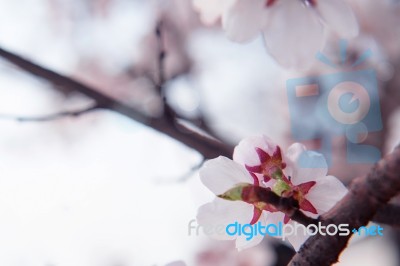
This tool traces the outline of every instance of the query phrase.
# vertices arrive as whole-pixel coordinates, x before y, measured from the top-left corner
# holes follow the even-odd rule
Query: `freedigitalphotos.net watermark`
[[[334,236],[332,235],[346,236],[353,234],[361,236],[383,236],[383,228],[379,225],[363,226],[359,228],[350,228],[349,224],[340,224],[338,225],[334,224],[324,225],[320,222],[317,224],[311,224],[307,226],[298,223],[290,224],[284,224],[280,222],[276,224],[272,223],[264,225],[260,222],[252,225],[250,224],[243,224],[236,222],[226,225],[212,225],[204,226],[198,225],[195,219],[189,221],[188,226],[188,236],[199,236],[201,233],[207,236],[213,235],[226,236],[245,236],[248,242],[256,236],[269,236],[281,238],[283,240],[287,239],[290,236],[298,235],[311,236],[318,234],[325,236],[326,235]]]

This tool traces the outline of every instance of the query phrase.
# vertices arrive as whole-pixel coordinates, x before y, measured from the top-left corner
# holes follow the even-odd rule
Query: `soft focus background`
[[[182,260],[188,265],[203,266],[257,266],[276,265],[280,252],[290,253],[290,249],[267,239],[263,245],[238,253],[232,243],[213,241],[204,236],[188,235],[188,223],[195,218],[198,206],[212,199],[213,195],[200,183],[195,169],[202,161],[202,157],[195,151],[166,136],[111,111],[97,111],[77,117],[68,117],[48,122],[20,122],[10,119],[8,115],[29,117],[82,108],[91,104],[90,100],[76,93],[55,89],[47,83],[28,75],[0,58],[0,266],[128,266],[165,265],[171,261]],[[24,56],[40,64],[87,83],[108,94],[151,114],[159,112],[159,98],[151,81],[157,74],[157,43],[155,29],[158,22],[162,21],[166,53],[165,69],[168,82],[165,88],[168,101],[178,113],[190,118],[201,117],[218,137],[232,144],[249,135],[265,133],[286,148],[291,142],[288,106],[285,90],[286,79],[336,71],[317,64],[308,72],[285,71],[266,52],[261,37],[245,45],[233,43],[226,39],[219,26],[203,27],[189,0],[0,0],[0,46]],[[398,143],[400,134],[400,78],[400,9],[398,1],[351,0],[361,27],[361,35],[350,42],[351,51],[355,56],[370,48],[374,56],[366,63],[378,72],[384,130],[369,137],[368,141],[378,146],[385,155]],[[397,233],[386,227],[384,237],[355,239],[342,256],[341,265],[398,265],[400,239]],[[330,171],[345,182],[368,171],[370,165],[344,166],[340,155],[344,148],[343,139],[335,142],[335,163]],[[332,35],[325,49],[334,56],[338,41]]]

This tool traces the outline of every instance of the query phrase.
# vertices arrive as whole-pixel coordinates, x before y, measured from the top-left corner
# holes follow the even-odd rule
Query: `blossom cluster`
[[[327,35],[331,33],[341,38],[351,38],[358,35],[359,27],[354,13],[344,0],[217,0],[193,0],[194,6],[200,13],[202,21],[206,24],[212,24],[221,19],[222,26],[228,38],[237,42],[246,42],[254,39],[259,35],[263,35],[267,50],[282,66],[290,68],[307,68],[315,55],[324,45]]]
[[[284,154],[281,148],[266,136],[256,136],[242,140],[234,150],[233,160],[221,156],[206,162],[200,170],[200,177],[203,184],[207,187],[217,196],[213,202],[205,204],[199,208],[197,219],[198,223],[203,226],[228,225],[234,222],[245,224],[260,224],[296,223],[285,214],[266,202],[249,199],[252,188],[260,186],[269,189],[279,196],[284,197],[291,197],[297,200],[300,210],[309,217],[315,218],[331,209],[347,192],[346,188],[336,177],[327,175],[327,164],[322,154],[306,150],[304,145],[297,143],[290,146]],[[264,236],[259,234],[248,241],[245,236],[222,234],[216,234],[211,237],[223,240],[231,240],[236,239],[236,248],[242,249],[254,246],[261,242]],[[308,237],[301,234],[288,236],[288,240],[297,251],[301,245]]]

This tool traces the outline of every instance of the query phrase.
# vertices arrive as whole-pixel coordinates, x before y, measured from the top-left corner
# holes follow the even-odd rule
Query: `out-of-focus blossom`
[[[186,266],[186,264],[182,261],[175,261],[170,263],[169,263],[166,265],[164,266]]]
[[[298,143],[291,145],[285,154],[281,154],[281,148],[264,135],[243,139],[235,149],[233,157],[233,161],[223,156],[206,162],[200,171],[200,178],[207,187],[218,196],[212,203],[206,204],[199,208],[198,219],[199,224],[208,226],[227,225],[236,222],[243,224],[254,224],[258,222],[266,223],[291,222],[289,217],[271,205],[253,198],[249,201],[248,196],[255,187],[260,186],[267,188],[282,197],[294,197],[299,203],[300,209],[307,215],[314,218],[326,212],[336,204],[345,194],[347,190],[343,184],[334,176],[327,176],[327,163],[322,155],[311,151],[307,151],[305,147]],[[242,249],[256,245],[262,240],[262,236],[255,237],[248,242],[244,236],[230,236],[225,234],[214,236],[219,239],[236,239],[237,248]],[[286,237],[297,250],[308,236],[294,235]]]
[[[194,0],[194,7],[200,11],[202,21],[207,24],[215,23],[220,17],[227,37],[234,41],[245,42],[252,40],[261,33],[264,37],[268,52],[283,66],[291,68],[305,68],[312,62],[315,54],[323,46],[325,38],[327,32],[333,32],[342,38],[355,37],[358,33],[358,24],[350,7],[342,0],[221,0],[217,1],[207,0]]]
[[[218,242],[210,240],[204,243],[204,248],[197,254],[195,263],[192,265],[199,266],[269,266],[276,265],[276,261],[277,257],[274,249],[268,245],[260,245],[253,248],[244,250],[241,252],[237,252],[232,244],[228,242]]]

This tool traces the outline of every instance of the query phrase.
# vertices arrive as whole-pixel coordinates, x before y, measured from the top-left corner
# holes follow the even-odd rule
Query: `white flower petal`
[[[250,165],[248,166],[258,165],[260,162],[259,158],[255,149],[260,148],[272,155],[276,148],[276,144],[269,138],[263,135],[259,135],[261,136],[256,136],[248,137],[239,142],[239,144],[235,147],[233,155],[233,160],[243,165]]]
[[[195,9],[200,12],[200,17],[203,23],[210,25],[215,23],[222,15],[222,14],[226,8],[233,4],[234,4],[235,0],[217,0],[219,1],[213,0],[193,0],[193,4]]]
[[[164,266],[186,266],[186,264],[182,261],[175,261],[170,263],[169,263],[166,265]]]
[[[297,231],[297,234],[293,234],[286,236],[287,240],[288,240],[295,250],[297,252],[304,243],[309,237],[309,235],[307,234],[303,234],[303,231],[300,227]],[[295,226],[295,222],[289,222],[293,227]]]
[[[358,23],[354,14],[352,10],[344,1],[340,0],[319,0],[317,3],[317,9],[323,20],[326,22],[327,26],[337,33],[340,37],[345,38],[349,38],[357,36],[359,30]]]
[[[238,42],[245,42],[250,40],[257,36],[261,32],[262,28],[266,25],[268,15],[268,11],[265,7],[265,0],[237,0],[235,4],[230,7],[222,16],[222,21],[223,27],[226,32],[227,37],[232,40]]]
[[[215,198],[212,202],[201,206],[198,211],[197,217],[197,221],[199,225],[203,226],[203,230],[209,236],[215,239],[224,240],[232,240],[238,237],[236,235],[232,236],[228,235],[225,230],[227,225],[237,222],[243,224],[250,223],[253,215],[253,206],[244,202],[238,201],[229,201],[218,198]]]
[[[236,247],[239,251],[253,247],[259,244],[263,240],[264,236],[265,235],[256,234],[258,235],[254,235],[250,240],[247,240],[248,236],[242,235],[237,237],[236,242]],[[267,215],[264,211],[259,220],[264,227],[266,224],[266,217]]]
[[[317,210],[320,215],[330,210],[337,202],[343,198],[348,191],[347,189],[340,180],[333,176],[324,176],[326,177],[321,177],[316,180],[317,183],[311,188],[306,197],[313,205]]]
[[[323,45],[323,28],[314,11],[304,5],[302,1],[292,0],[278,0],[271,8],[268,27],[264,32],[265,41],[269,52],[281,65],[290,68],[308,68],[314,61],[315,55]]]
[[[221,156],[219,157],[205,162],[199,172],[200,178],[203,184],[207,187],[214,193],[217,195],[221,195],[238,184],[242,183],[246,183],[253,184],[253,179],[244,167],[237,163],[225,157]]]
[[[267,224],[273,224],[278,225],[279,222],[283,223],[284,221],[284,215],[286,215],[282,212],[274,212],[272,213],[268,213],[267,216]]]
[[[292,182],[296,185],[310,181],[314,181],[320,177],[325,177],[327,173],[327,164],[325,159],[323,155],[313,151],[306,150],[305,146],[299,143],[293,143],[288,149],[285,155],[285,161],[287,164],[287,168],[283,170],[285,174],[292,177]]]

